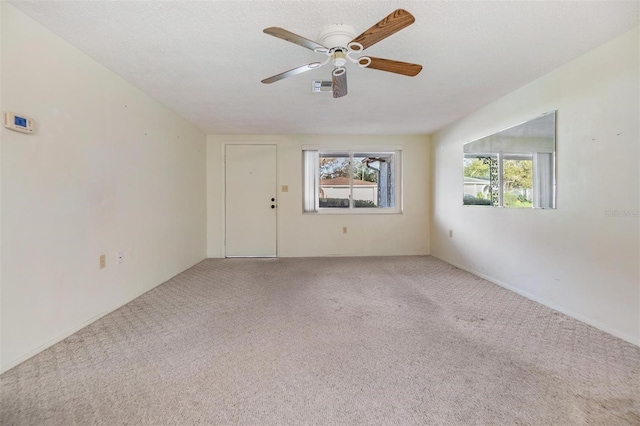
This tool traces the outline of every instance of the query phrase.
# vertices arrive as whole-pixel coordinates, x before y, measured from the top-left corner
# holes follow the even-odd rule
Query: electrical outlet
[[[106,255],[100,255],[99,260],[99,265],[100,269],[102,269],[106,267]]]
[[[123,262],[123,252],[121,251],[117,251],[116,254],[116,264],[122,264]]]
[[[348,229],[347,227],[343,227],[342,230],[343,234],[347,234],[348,230]]]
[[[282,185],[281,188],[281,192],[288,192],[288,185]]]

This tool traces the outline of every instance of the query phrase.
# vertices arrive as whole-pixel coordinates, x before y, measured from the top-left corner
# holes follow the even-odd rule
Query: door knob
[[[275,207],[275,205],[271,205],[271,208],[274,209]]]
[[[275,200],[275,198],[271,198],[271,201],[274,202]]]

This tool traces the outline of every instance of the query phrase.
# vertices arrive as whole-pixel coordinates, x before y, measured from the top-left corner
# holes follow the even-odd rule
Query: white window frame
[[[402,214],[402,147],[359,147],[346,149],[309,146],[302,146],[303,165],[302,169],[303,175],[303,213],[312,215],[323,214]],[[351,160],[355,154],[388,155],[394,155],[394,171],[393,175],[395,192],[394,207],[385,208],[375,207],[354,207],[352,199],[348,208],[344,207],[319,207],[320,183],[320,155],[333,155],[347,155]],[[351,194],[353,192],[353,172],[349,173]]]

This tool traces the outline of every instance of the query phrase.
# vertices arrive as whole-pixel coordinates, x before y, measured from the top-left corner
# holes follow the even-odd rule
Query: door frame
[[[222,258],[227,258],[226,249],[226,149],[227,145],[273,145],[276,149],[276,186],[275,190],[276,198],[276,253],[275,258],[279,258],[279,214],[278,210],[279,204],[279,198],[278,193],[279,183],[278,162],[279,164],[278,147],[278,142],[275,140],[252,140],[226,140],[221,141],[221,157],[222,161],[221,174],[221,191],[220,204],[222,237],[220,242]]]

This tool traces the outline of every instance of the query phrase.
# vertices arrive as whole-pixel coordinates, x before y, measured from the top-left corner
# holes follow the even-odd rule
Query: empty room
[[[468,425],[640,425],[640,1],[135,1],[1,0],[0,5],[0,359],[0,425],[298,425]]]

